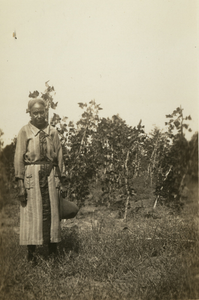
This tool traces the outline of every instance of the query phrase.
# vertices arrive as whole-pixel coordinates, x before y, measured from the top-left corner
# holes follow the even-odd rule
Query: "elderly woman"
[[[35,259],[34,254],[36,245],[48,244],[49,249],[49,253],[56,253],[57,249],[57,243],[60,242],[60,224],[59,213],[58,192],[57,188],[60,179],[63,184],[63,178],[65,177],[62,150],[57,130],[49,125],[46,120],[45,100],[38,98],[29,101],[28,106],[28,110],[31,118],[30,122],[21,129],[18,135],[15,156],[15,176],[18,182],[19,192],[19,198],[21,203],[20,210],[20,245],[28,245],[28,260],[31,261]]]

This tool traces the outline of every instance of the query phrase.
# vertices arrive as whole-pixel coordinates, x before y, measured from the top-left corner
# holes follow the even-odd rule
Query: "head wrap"
[[[29,100],[28,105],[28,109],[26,111],[27,113],[31,111],[32,107],[37,103],[43,105],[45,107],[46,107],[46,103],[45,100],[44,100],[41,98],[36,98]]]

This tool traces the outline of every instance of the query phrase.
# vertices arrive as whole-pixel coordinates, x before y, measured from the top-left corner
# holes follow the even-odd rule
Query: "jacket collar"
[[[42,132],[42,131],[46,133],[46,135],[49,135],[49,132],[50,128],[49,123],[45,128],[41,130],[33,125],[29,120],[29,123],[28,124],[30,129],[32,133],[36,136],[41,132]]]

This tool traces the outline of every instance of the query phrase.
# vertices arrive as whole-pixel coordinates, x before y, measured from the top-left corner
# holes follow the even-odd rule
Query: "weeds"
[[[0,299],[29,299],[48,299],[129,299],[195,299],[199,297],[198,279],[199,267],[199,245],[197,227],[193,220],[171,215],[168,209],[160,207],[159,218],[144,217],[145,212],[140,212],[139,216],[133,220],[129,218],[126,223],[113,217],[111,211],[101,210],[86,219],[87,223],[91,222],[89,227],[85,228],[79,222],[83,219],[77,220],[77,224],[70,228],[66,228],[63,223],[62,236],[62,241],[59,245],[59,255],[55,258],[46,258],[46,247],[37,247],[36,255],[38,264],[34,268],[26,259],[26,247],[18,246],[18,235],[10,228],[6,231],[1,231],[0,258]],[[13,219],[13,226],[17,226],[19,221],[15,214],[16,210],[16,203],[11,207],[5,208]]]

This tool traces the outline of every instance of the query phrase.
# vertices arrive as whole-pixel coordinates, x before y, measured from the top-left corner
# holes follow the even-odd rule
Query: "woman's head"
[[[46,109],[46,104],[44,100],[40,98],[36,98],[31,100],[28,102],[28,111],[30,114],[31,119],[31,123],[35,126],[41,129],[42,128],[45,126],[46,120],[46,112],[45,107]]]

